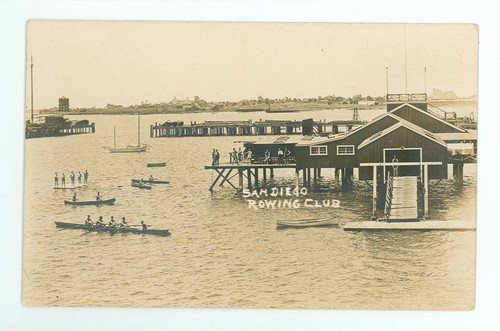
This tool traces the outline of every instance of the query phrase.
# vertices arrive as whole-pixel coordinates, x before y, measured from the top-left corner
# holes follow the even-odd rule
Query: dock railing
[[[390,216],[392,204],[393,184],[393,177],[389,171],[387,176],[388,180],[387,181],[386,198],[384,212],[384,216],[386,220],[388,220]]]

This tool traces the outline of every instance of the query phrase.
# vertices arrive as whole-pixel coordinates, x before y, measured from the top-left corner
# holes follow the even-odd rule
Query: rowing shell
[[[69,190],[80,188],[84,186],[86,186],[86,184],[82,184],[84,185],[67,186],[60,186],[54,187],[54,189]]]
[[[59,222],[55,221],[56,227],[67,229],[85,230],[91,232],[108,232],[113,234],[116,233],[126,233],[143,234],[165,236],[169,236],[171,235],[168,229],[164,230],[148,229],[145,230],[136,228],[111,228],[107,226],[97,227],[93,226],[89,226],[82,224]]]
[[[109,205],[113,205],[115,201],[115,198],[111,198],[113,199],[104,200],[96,201],[98,200],[92,201],[78,201],[74,202],[72,201],[64,200],[64,204],[67,205]]]
[[[141,182],[145,183],[152,184],[169,184],[169,182],[167,181],[153,180],[149,180],[144,180]],[[132,179],[132,183],[140,183],[141,181],[141,180],[137,179]]]
[[[338,224],[334,222],[334,218],[326,218],[324,219],[319,219],[297,220],[289,220],[277,221],[277,227],[280,228],[291,227],[295,228],[314,227],[337,226],[338,226]]]

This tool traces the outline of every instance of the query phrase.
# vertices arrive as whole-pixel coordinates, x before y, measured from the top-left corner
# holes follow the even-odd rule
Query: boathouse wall
[[[401,126],[358,150],[358,157],[364,163],[380,163],[384,162],[383,155],[385,148],[399,148],[403,149],[416,148],[422,148],[422,162],[442,162],[442,165],[433,165],[429,166],[429,179],[447,179],[447,162],[448,156],[447,147],[433,140],[427,138],[403,126]],[[364,180],[371,180],[373,171],[371,167],[361,167],[359,171],[359,179]],[[386,160],[386,162],[391,162],[391,160]]]
[[[366,139],[374,134],[387,128],[397,123],[399,121],[390,115],[385,115],[369,123],[355,131],[345,136],[344,138],[324,143],[318,142],[318,143],[305,146],[297,146],[296,150],[297,166],[299,168],[351,168],[358,167],[359,161],[357,150],[357,146]],[[322,146],[327,145],[327,155],[310,155],[310,146]],[[346,155],[338,154],[338,146],[350,146],[354,145],[354,155]]]

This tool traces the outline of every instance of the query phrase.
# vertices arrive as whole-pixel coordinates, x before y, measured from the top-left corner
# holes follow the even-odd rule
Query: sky
[[[108,104],[132,105],[147,101],[151,103],[167,102],[176,97],[180,99],[199,97],[208,101],[235,101],[244,99],[296,97],[300,98],[333,95],[346,97],[361,94],[365,96],[383,96],[386,92],[386,66],[389,73],[389,93],[418,93],[438,88],[445,91],[454,91],[458,96],[467,97],[477,93],[478,51],[478,28],[471,24],[347,24],[321,23],[242,23],[95,21],[53,21],[31,20],[27,24],[26,91],[27,105],[30,105],[30,55],[34,60],[34,109],[57,107],[59,96],[69,97],[71,107],[102,107]],[[405,38],[406,42],[407,88],[405,78]],[[428,68],[425,85],[424,67]]]

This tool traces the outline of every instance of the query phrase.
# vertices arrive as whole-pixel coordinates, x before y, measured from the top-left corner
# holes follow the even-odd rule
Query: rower
[[[112,215],[109,223],[108,226],[111,227],[116,227],[116,223],[113,216]]]
[[[73,202],[76,202],[77,200],[77,195],[75,192],[72,199]]]
[[[101,216],[99,216],[99,218],[97,222],[96,223],[96,227],[99,227],[104,226],[103,217]]]
[[[96,201],[101,201],[102,199],[100,193],[101,192],[97,192],[96,199]]]
[[[154,181],[154,177],[151,175],[150,174],[149,181]]]
[[[142,229],[142,230],[146,230],[147,229],[147,225],[143,222],[145,221],[141,221]]]
[[[93,222],[90,217],[90,215],[88,215],[86,220],[85,221],[85,225],[88,226],[93,226]]]
[[[120,228],[129,228],[129,227],[125,219],[125,217],[122,217],[122,222],[120,224]]]

